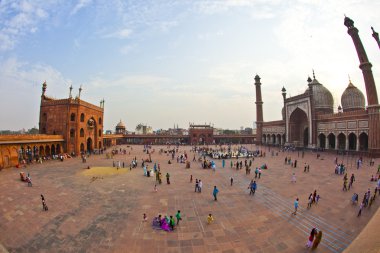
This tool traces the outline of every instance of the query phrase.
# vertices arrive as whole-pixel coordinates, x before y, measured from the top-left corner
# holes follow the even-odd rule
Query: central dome
[[[343,93],[341,97],[341,101],[343,109],[344,112],[358,110],[364,110],[365,108],[365,99],[363,93],[356,87],[350,82],[348,86]]]
[[[327,113],[333,113],[333,106],[334,102],[333,97],[330,91],[326,88],[314,78],[313,80],[309,79],[310,80],[309,85],[309,89],[305,92],[309,92],[311,87],[313,98],[312,100],[314,108],[317,111],[321,111]]]

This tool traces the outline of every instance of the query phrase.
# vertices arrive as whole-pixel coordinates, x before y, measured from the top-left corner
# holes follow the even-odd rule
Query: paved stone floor
[[[247,187],[254,174],[246,175],[244,169],[238,171],[230,168],[228,159],[226,168],[221,168],[221,160],[216,160],[217,166],[216,172],[202,169],[199,163],[192,163],[190,169],[185,169],[185,165],[174,162],[168,166],[169,157],[165,154],[159,154],[158,150],[163,147],[154,146],[155,151],[152,155],[152,161],[160,164],[164,176],[168,171],[171,175],[171,184],[167,185],[164,178],[163,184],[158,186],[158,192],[153,192],[155,177],[144,177],[141,166],[124,174],[101,177],[95,180],[81,172],[88,166],[112,166],[112,159],[106,159],[105,155],[92,155],[84,165],[79,158],[68,159],[63,162],[51,161],[41,164],[35,164],[22,169],[5,169],[0,172],[0,243],[10,252],[185,252],[309,252],[304,246],[311,228],[316,226],[324,232],[321,245],[315,252],[342,252],[347,246],[360,232],[374,214],[380,203],[378,198],[371,208],[364,210],[361,217],[356,217],[358,207],[351,204],[350,200],[354,191],[358,193],[361,200],[365,191],[370,187],[372,192],[376,184],[369,181],[370,175],[375,174],[379,159],[374,167],[369,167],[366,159],[363,168],[357,171],[354,160],[340,157],[348,165],[349,173],[355,173],[356,179],[353,189],[347,192],[342,191],[342,176],[334,174],[334,156],[322,153],[321,159],[316,159],[316,153],[306,153],[303,159],[297,152],[283,153],[273,157],[269,155],[269,150],[265,147],[266,157],[254,159],[253,166],[258,166],[266,163],[270,169],[263,171],[262,178],[258,180],[258,189],[255,196],[249,196]],[[152,229],[150,220],[157,214],[175,215],[177,210],[181,210],[183,220],[174,232],[165,232]],[[143,152],[142,146],[134,146],[130,155],[116,155],[113,160],[128,163],[136,156],[139,160],[149,157]],[[308,195],[316,189],[321,196],[319,203],[310,209],[306,209]],[[203,193],[194,193],[194,183],[189,182],[190,174],[203,181]],[[19,179],[19,171],[30,172],[34,187],[29,187]],[[293,168],[284,164],[285,155],[298,160],[298,168]],[[300,197],[300,210],[297,216],[291,215],[295,197]],[[40,194],[44,194],[49,209],[48,213],[42,211]],[[212,188],[216,184],[220,191],[217,202],[212,199]],[[215,218],[214,224],[208,225],[206,221],[207,213],[212,213]],[[180,147],[180,152],[186,151],[192,159],[191,147]],[[307,161],[311,168],[309,173],[303,173],[303,165]],[[291,184],[291,176],[294,171],[298,179],[295,184]],[[148,214],[149,222],[142,222],[142,213]],[[230,187],[229,180],[232,175],[235,184]]]

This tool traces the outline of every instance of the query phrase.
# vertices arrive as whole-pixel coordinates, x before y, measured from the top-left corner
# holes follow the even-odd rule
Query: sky
[[[281,92],[282,86],[286,88],[288,96],[294,96],[304,92],[307,87],[307,78],[315,71],[316,79],[332,92],[337,108],[340,103],[340,97],[350,80],[365,94],[364,82],[354,45],[343,23],[345,14],[354,20],[370,61],[379,93],[380,73],[380,51],[372,36],[371,25],[380,33],[380,1],[368,0],[202,0],[72,0],[0,0],[0,87],[1,91],[0,108],[0,129],[16,130],[38,126],[41,85],[46,79],[48,96],[56,98],[68,98],[70,85],[74,86],[73,95],[77,96],[79,87],[83,87],[81,99],[97,105],[104,97],[105,103],[104,121],[105,129],[113,130],[121,119],[129,131],[134,131],[137,124],[142,123],[157,129],[166,129],[177,125],[186,129],[190,122],[197,124],[212,123],[216,128],[235,129],[242,127],[252,127],[256,119],[254,75],[261,76],[264,117],[264,121],[280,120],[283,103]]]

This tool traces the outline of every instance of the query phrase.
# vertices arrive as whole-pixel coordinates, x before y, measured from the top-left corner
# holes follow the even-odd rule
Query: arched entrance
[[[277,136],[277,141],[275,142],[279,145],[281,145],[281,136],[279,133]]]
[[[44,148],[45,147],[41,146],[39,148],[39,154],[40,156],[44,156],[45,155]]]
[[[340,133],[338,136],[338,149],[343,150],[345,149],[346,137],[343,133]]]
[[[46,146],[45,151],[46,156],[50,156],[51,152],[50,154],[50,147],[48,146]]]
[[[89,138],[87,140],[87,152],[91,152],[93,149],[93,145],[92,140],[93,139]]]
[[[273,145],[276,144],[276,137],[273,133],[271,137],[272,143]]]
[[[364,132],[359,135],[359,147],[361,151],[367,151],[368,149],[368,135]]]
[[[61,149],[60,144],[57,144],[56,149],[56,153],[59,154],[61,153]]]
[[[305,112],[299,108],[298,108],[294,110],[290,116],[289,125],[289,142],[295,145],[296,146],[307,146],[309,141],[309,131],[308,120],[307,116]]]
[[[319,138],[319,147],[321,148],[325,148],[326,146],[326,136],[324,134],[320,134],[318,138]]]
[[[350,133],[348,137],[349,143],[349,150],[356,150],[357,140],[357,138],[355,134],[354,133]]]
[[[52,144],[51,149],[51,153],[52,155],[56,155],[56,149],[54,144]]]
[[[329,147],[327,148],[331,149],[335,149],[335,144],[336,146],[335,139],[335,135],[332,133],[331,133],[328,135]]]

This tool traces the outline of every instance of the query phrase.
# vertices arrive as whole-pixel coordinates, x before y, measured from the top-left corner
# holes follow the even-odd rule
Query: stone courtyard
[[[349,192],[342,192],[343,176],[334,174],[335,155],[322,152],[320,159],[316,159],[316,153],[306,152],[303,158],[300,152],[280,152],[272,157],[269,147],[263,147],[266,157],[254,158],[253,168],[266,163],[268,167],[258,181],[258,191],[251,197],[247,188],[255,173],[246,176],[244,166],[241,171],[230,167],[230,160],[226,160],[226,168],[221,168],[222,160],[213,159],[217,165],[216,173],[209,169],[202,169],[200,163],[192,161],[190,170],[175,160],[169,165],[170,156],[158,152],[160,148],[167,150],[167,146],[153,146],[154,152],[151,156],[153,163],[148,163],[151,169],[155,162],[161,165],[163,181],[158,187],[158,192],[154,192],[155,177],[144,177],[140,159],[148,159],[141,146],[117,146],[127,150],[127,155],[116,155],[111,159],[107,159],[105,154],[90,156],[85,164],[78,158],[34,164],[20,169],[13,168],[0,171],[0,236],[0,242],[8,252],[194,252],[310,252],[304,247],[311,229],[315,226],[323,231],[322,241],[316,252],[342,252],[362,230],[379,207],[379,199],[369,208],[364,209],[361,217],[357,218],[358,206],[351,204],[351,197],[354,192],[358,193],[360,202],[364,193],[370,187],[372,195],[376,184],[368,179],[377,173],[378,158],[373,166],[369,167],[369,160],[365,158],[361,169],[356,169],[356,158],[338,156],[338,162],[342,161],[348,168],[348,176],[355,172],[356,182]],[[158,214],[174,216],[179,209],[183,219],[173,232],[152,229],[151,219]],[[124,172],[113,175],[94,176],[84,175],[87,166],[112,166],[113,161],[125,162]],[[316,189],[321,198],[318,204],[314,204],[311,209],[306,209],[308,196]],[[26,183],[20,181],[20,170],[31,175],[33,187],[28,187]],[[284,164],[285,155],[299,161],[296,169]],[[202,193],[194,193],[195,178],[201,179],[203,183]],[[296,216],[292,215],[294,199],[300,197],[300,209]],[[194,155],[189,146],[179,146],[179,153],[186,151],[191,161]],[[40,194],[44,194],[49,211],[42,211]],[[136,156],[139,163],[138,167],[129,171],[129,163]],[[212,190],[215,184],[219,189],[218,201],[213,201]],[[216,220],[210,226],[205,219],[210,212]],[[310,173],[303,173],[304,162],[310,164]],[[165,175],[169,171],[172,184],[166,185]],[[297,183],[291,183],[291,176],[294,171],[297,177]],[[143,213],[148,214],[148,223],[142,220]],[[234,177],[234,184],[230,186],[230,176]],[[248,149],[257,149],[254,145],[249,145]],[[193,182],[189,182],[192,174]]]

